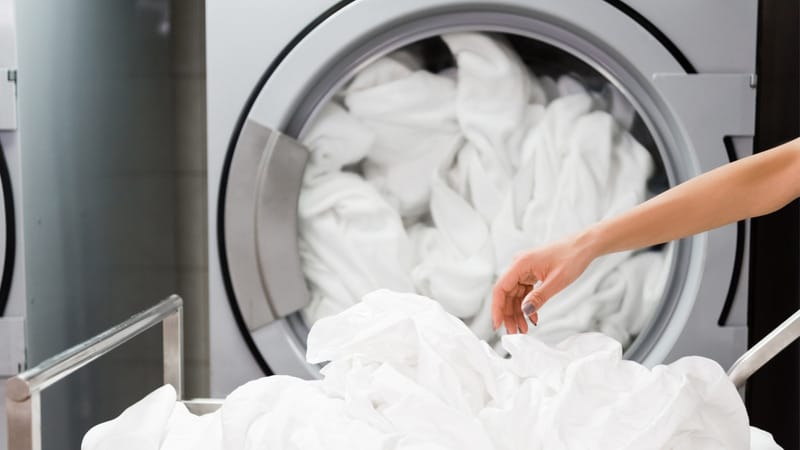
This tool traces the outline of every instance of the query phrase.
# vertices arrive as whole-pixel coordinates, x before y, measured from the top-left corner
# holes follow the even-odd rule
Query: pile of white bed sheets
[[[299,202],[300,252],[312,298],[304,313],[310,323],[344,310],[369,292],[380,288],[419,293],[437,299],[449,312],[465,321],[482,339],[493,340],[490,316],[491,287],[517,252],[545,244],[638,204],[648,197],[646,185],[655,168],[650,154],[625,130],[635,113],[619,92],[610,88],[607,96],[588,91],[572,77],[537,77],[502,38],[480,33],[457,33],[442,36],[457,65],[438,74],[423,70],[419,57],[404,49],[373,62],[356,75],[323,109],[302,141],[312,150]],[[600,331],[627,345],[642,330],[660,299],[667,275],[663,251],[620,252],[596,260],[579,280],[542,308],[542,325],[530,332],[552,344],[577,332]]]
[[[439,303],[417,295],[377,291],[343,313],[319,321],[311,330],[307,355],[310,363],[330,362],[323,368],[323,380],[308,381],[286,376],[274,376],[252,381],[235,390],[216,413],[195,417],[176,398],[171,385],[160,388],[113,420],[94,427],[84,438],[82,450],[256,450],[355,450],[490,450],[633,450],[682,449],[705,450],[779,450],[769,434],[749,427],[745,408],[734,386],[714,361],[693,356],[651,369],[621,358],[621,344],[599,333],[579,334],[551,347],[528,335],[504,336],[501,342],[511,357],[501,358],[459,319],[445,312]]]

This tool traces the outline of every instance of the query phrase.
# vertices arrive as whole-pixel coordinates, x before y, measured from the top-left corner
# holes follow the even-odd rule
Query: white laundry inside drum
[[[301,139],[311,152],[299,200],[299,250],[312,300],[302,313],[309,324],[348,308],[368,292],[381,288],[418,293],[437,299],[446,311],[464,320],[481,339],[498,342],[490,320],[491,287],[516,253],[570,235],[598,221],[631,208],[666,188],[664,170],[657,151],[640,143],[630,132],[637,112],[620,91],[600,75],[572,65],[526,61],[505,36],[464,31],[435,38],[446,55],[445,62],[431,65],[424,46],[414,44],[372,62],[361,70],[323,106]],[[601,331],[628,347],[647,324],[663,295],[670,268],[666,246],[637,252],[622,252],[596,259],[581,278],[541,308],[541,324],[529,332],[552,344],[578,332]]]

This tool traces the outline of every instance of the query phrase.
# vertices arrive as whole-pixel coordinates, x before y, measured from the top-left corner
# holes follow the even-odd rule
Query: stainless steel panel
[[[691,138],[692,153],[699,160],[701,171],[707,171],[728,161],[725,147],[722,138],[728,136],[738,136],[753,137],[755,122],[755,87],[751,85],[751,76],[747,74],[703,74],[695,75],[660,73],[654,75],[653,83],[666,100],[667,104],[681,120],[681,126]]]
[[[723,139],[727,136],[753,137],[755,122],[755,92],[748,74],[707,74],[695,75],[659,74],[654,77],[654,84],[663,95],[669,107],[680,120],[680,124],[686,134],[690,137],[691,153],[697,160],[702,171],[707,171],[724,164],[728,161]],[[705,233],[706,259],[695,301],[690,310],[686,309],[687,321],[667,361],[686,355],[695,354],[713,358],[724,366],[729,366],[747,346],[747,330],[745,326],[721,326],[717,323],[725,303],[725,296],[733,275],[729,262],[734,260],[737,229],[736,223]]]
[[[724,73],[742,72],[747,73],[755,73],[755,65],[758,1],[752,0],[678,0],[663,1],[642,0],[622,0],[643,15],[670,39],[690,61],[699,72]]]

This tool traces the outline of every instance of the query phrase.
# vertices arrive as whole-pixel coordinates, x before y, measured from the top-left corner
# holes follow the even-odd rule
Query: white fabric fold
[[[84,435],[81,446],[81,450],[159,450],[171,415],[176,404],[176,391],[171,385],[165,385],[149,394],[140,401],[125,410],[115,419],[95,426]]]
[[[330,102],[325,105],[302,141],[308,148],[310,152],[310,158],[304,174],[305,180],[309,181],[316,177],[326,173],[339,171],[345,167],[355,164],[364,158],[373,146],[375,139],[375,134],[368,128],[336,102]]]
[[[312,322],[347,308],[365,294],[375,289],[388,286],[399,291],[413,291],[414,287],[410,275],[412,260],[411,249],[406,232],[396,212],[378,193],[371,185],[355,174],[343,172],[333,172],[317,178],[310,184],[306,184],[301,193],[298,206],[299,226],[299,250],[305,276],[311,288],[312,296],[310,305],[305,309],[306,318]]]
[[[219,411],[201,416],[190,413],[183,403],[176,403],[167,423],[165,432],[159,448],[163,450],[200,450],[206,448],[210,443],[222,442],[223,428]]]
[[[457,149],[461,146],[462,138],[457,125],[455,111],[456,86],[453,78],[438,75],[422,70],[415,70],[391,56],[375,62],[357,75],[344,94],[344,102],[351,114],[361,120],[377,137],[362,166],[364,177],[377,188],[404,218],[416,219],[426,212],[430,193],[430,184],[435,174],[451,162]]]
[[[508,45],[500,39],[477,33],[455,33],[441,36],[455,57],[458,70],[458,80],[456,106],[456,113],[462,133],[477,151],[488,178],[500,188],[504,188],[519,159],[519,146],[530,123],[526,123],[529,115],[528,103],[531,95],[534,78],[530,76],[528,69]]]
[[[418,224],[409,229],[409,236],[415,248],[415,258],[417,262],[412,271],[412,277],[417,292],[438,299],[449,313],[464,319],[471,318],[478,313],[494,281],[494,259],[488,227],[479,214],[461,197],[446,185],[443,181],[439,180],[433,184],[431,203],[431,213],[434,227]]]

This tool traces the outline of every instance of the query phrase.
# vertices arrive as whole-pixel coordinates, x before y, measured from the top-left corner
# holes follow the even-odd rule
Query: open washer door
[[[381,56],[416,42],[458,30],[505,34],[562,52],[578,60],[622,92],[634,108],[663,167],[667,185],[672,186],[729,161],[732,154],[724,145],[727,136],[752,136],[755,94],[747,74],[697,75],[689,63],[658,31],[609,3],[592,1],[504,0],[488,5],[484,2],[444,0],[419,0],[387,3],[374,0],[339,3],[301,33],[268,68],[249,99],[232,134],[219,189],[217,232],[221,268],[230,305],[246,342],[263,372],[318,377],[318,368],[304,362],[307,325],[299,311],[309,303],[310,295],[299,256],[297,208],[308,152],[295,142],[279,139],[280,133],[300,139],[323,105],[358,71]],[[743,228],[732,225],[669,245],[669,273],[661,300],[651,320],[625,354],[650,366],[690,353],[712,357],[726,367],[747,346],[746,326],[722,326],[733,302],[747,293],[737,288],[744,247]]]

